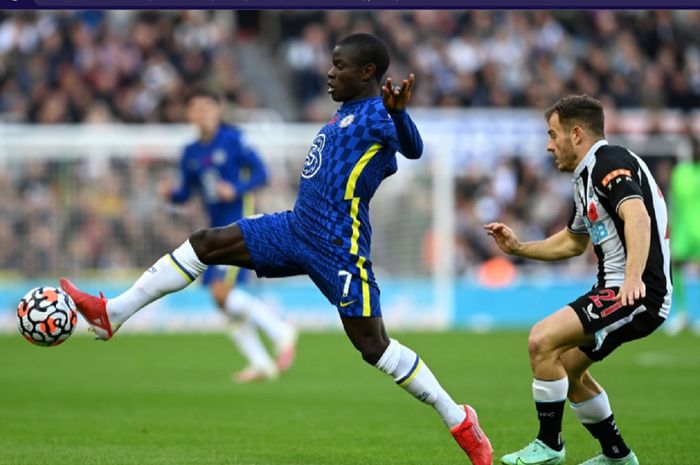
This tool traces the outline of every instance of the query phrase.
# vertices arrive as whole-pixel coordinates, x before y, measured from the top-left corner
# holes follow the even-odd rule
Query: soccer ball
[[[19,330],[23,337],[33,344],[44,346],[55,346],[60,344],[71,335],[77,325],[77,314],[75,305],[71,297],[60,289],[48,286],[43,286],[31,290],[20,301],[17,308],[17,314]]]

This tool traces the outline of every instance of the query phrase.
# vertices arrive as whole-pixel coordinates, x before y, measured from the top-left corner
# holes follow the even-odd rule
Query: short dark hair
[[[584,127],[597,136],[604,136],[604,114],[603,107],[600,101],[587,95],[571,95],[563,98],[545,111],[545,119],[548,123],[554,112],[558,115],[562,127],[571,128],[574,124],[578,124]]]
[[[379,83],[386,72],[390,64],[390,55],[387,47],[380,39],[373,35],[366,33],[355,33],[344,38],[336,45],[352,48],[353,54],[363,66],[370,63],[374,64],[376,68],[375,78]]]
[[[195,98],[208,98],[216,102],[220,102],[221,98],[220,94],[210,88],[201,85],[197,85],[191,89],[187,93],[186,91],[185,103],[188,104]]]

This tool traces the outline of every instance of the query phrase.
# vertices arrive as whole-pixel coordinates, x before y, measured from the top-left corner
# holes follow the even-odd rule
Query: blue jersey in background
[[[209,216],[212,227],[225,226],[254,213],[254,199],[252,195],[253,190],[262,186],[267,182],[267,175],[264,165],[256,152],[244,143],[241,133],[237,128],[222,124],[214,138],[207,142],[199,140],[186,146],[180,162],[181,181],[180,188],[172,194],[170,200],[175,203],[182,203],[188,200],[194,190],[199,192]],[[224,201],[219,198],[216,187],[221,180],[231,183],[235,187],[237,194],[233,201]]]

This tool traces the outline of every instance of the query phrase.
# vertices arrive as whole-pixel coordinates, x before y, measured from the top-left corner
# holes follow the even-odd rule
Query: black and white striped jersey
[[[589,235],[598,259],[598,286],[605,287],[622,286],[625,277],[626,255],[626,243],[624,233],[624,223],[618,214],[619,205],[627,199],[638,198],[643,200],[651,220],[650,248],[646,265],[642,277],[647,289],[647,297],[658,301],[659,315],[666,317],[670,308],[672,288],[670,247],[667,210],[662,194],[644,161],[624,147],[610,145],[603,139],[593,145],[574,171],[574,210],[567,226],[572,233]]]

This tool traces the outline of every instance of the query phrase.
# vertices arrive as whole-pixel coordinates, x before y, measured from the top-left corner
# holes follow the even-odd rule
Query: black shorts
[[[578,347],[593,361],[599,361],[605,358],[623,343],[644,337],[650,334],[664,322],[665,318],[659,315],[660,307],[659,303],[665,300],[655,293],[650,294],[647,289],[647,296],[631,305],[624,306],[615,297],[619,291],[619,287],[594,287],[593,289],[569,304],[577,314],[582,324],[586,334],[595,334],[594,345]]]

